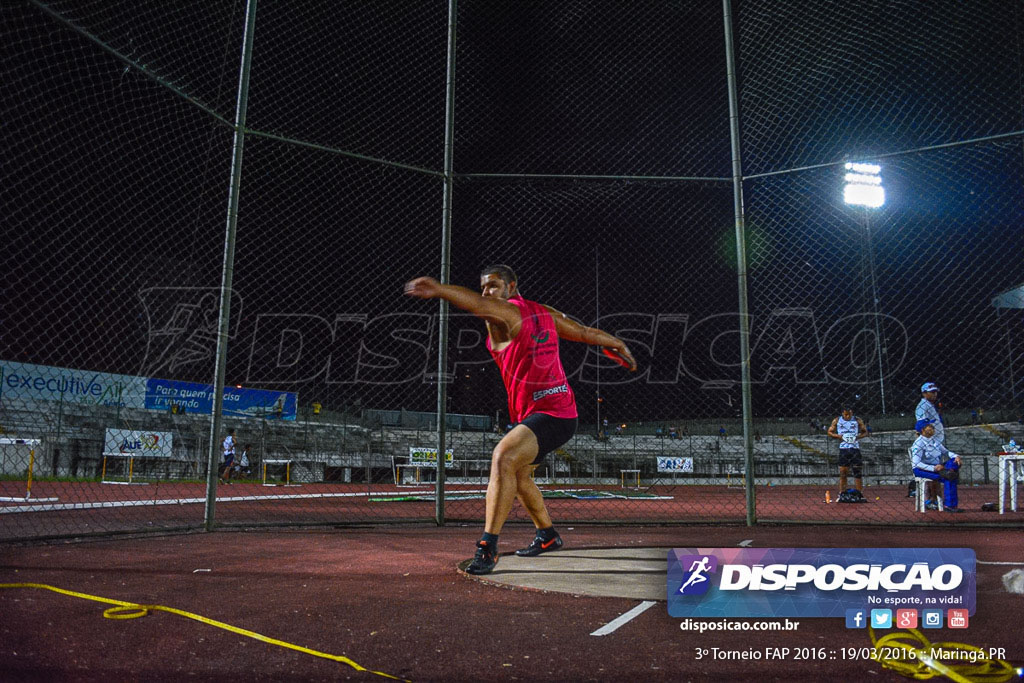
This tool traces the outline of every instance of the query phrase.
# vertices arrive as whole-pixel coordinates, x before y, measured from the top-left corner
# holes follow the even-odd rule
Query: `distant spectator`
[[[721,438],[725,438],[726,436],[726,430],[724,426],[725,425],[720,425],[719,432],[719,437]]]
[[[235,470],[240,476],[244,475],[251,478],[251,444],[245,444],[238,462],[235,466]]]
[[[659,438],[663,438],[664,436],[664,430],[662,426],[658,426],[655,431],[655,436]]]
[[[669,439],[679,439],[679,432],[675,426],[670,426],[669,431]]]
[[[223,461],[221,467],[220,483],[226,484],[230,484],[230,476],[234,468],[235,450],[235,429],[228,429],[227,435],[222,443],[223,457]]]
[[[755,443],[756,442],[760,442],[761,440],[761,436],[759,432],[760,431],[755,431],[754,436]]]
[[[974,425],[978,424],[979,413],[978,413],[977,409],[972,409],[970,417],[971,424]]]

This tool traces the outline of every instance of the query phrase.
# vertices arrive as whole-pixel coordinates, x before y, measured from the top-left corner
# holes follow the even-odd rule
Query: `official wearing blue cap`
[[[919,421],[926,419],[933,421],[935,432],[934,438],[940,443],[944,444],[945,440],[944,435],[944,423],[938,409],[938,397],[939,387],[933,382],[925,382],[921,387],[922,398],[916,408],[915,413],[915,420]],[[920,429],[916,428],[914,429],[920,433]]]

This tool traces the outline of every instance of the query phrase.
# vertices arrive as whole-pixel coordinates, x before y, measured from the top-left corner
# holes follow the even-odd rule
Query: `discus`
[[[632,371],[633,369],[629,361],[623,356],[611,348],[606,347],[602,347],[602,353],[616,362],[620,365]]]

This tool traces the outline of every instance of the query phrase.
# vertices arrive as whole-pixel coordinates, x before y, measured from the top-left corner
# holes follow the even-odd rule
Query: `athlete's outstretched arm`
[[[610,349],[619,355],[629,363],[629,369],[634,372],[637,368],[637,363],[625,342],[617,337],[597,328],[584,326],[570,319],[564,314],[549,306],[544,307],[550,312],[555,322],[558,335],[561,339],[605,347]]]
[[[420,277],[406,283],[404,289],[406,295],[424,299],[443,298],[459,308],[469,312],[491,323],[500,325],[509,330],[510,336],[514,336],[521,324],[521,315],[518,308],[504,300],[495,298],[485,298],[475,291],[456,285],[445,285],[430,277]]]

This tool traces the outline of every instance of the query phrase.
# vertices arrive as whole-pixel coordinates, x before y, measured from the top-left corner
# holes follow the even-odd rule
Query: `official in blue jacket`
[[[916,422],[915,429],[920,435],[911,446],[911,457],[914,476],[942,482],[944,491],[943,502],[945,511],[954,513],[963,512],[958,506],[958,496],[957,485],[961,460],[958,455],[948,450],[935,436],[936,432],[933,419],[921,419]],[[936,509],[937,505],[932,501],[926,501],[926,509]]]

